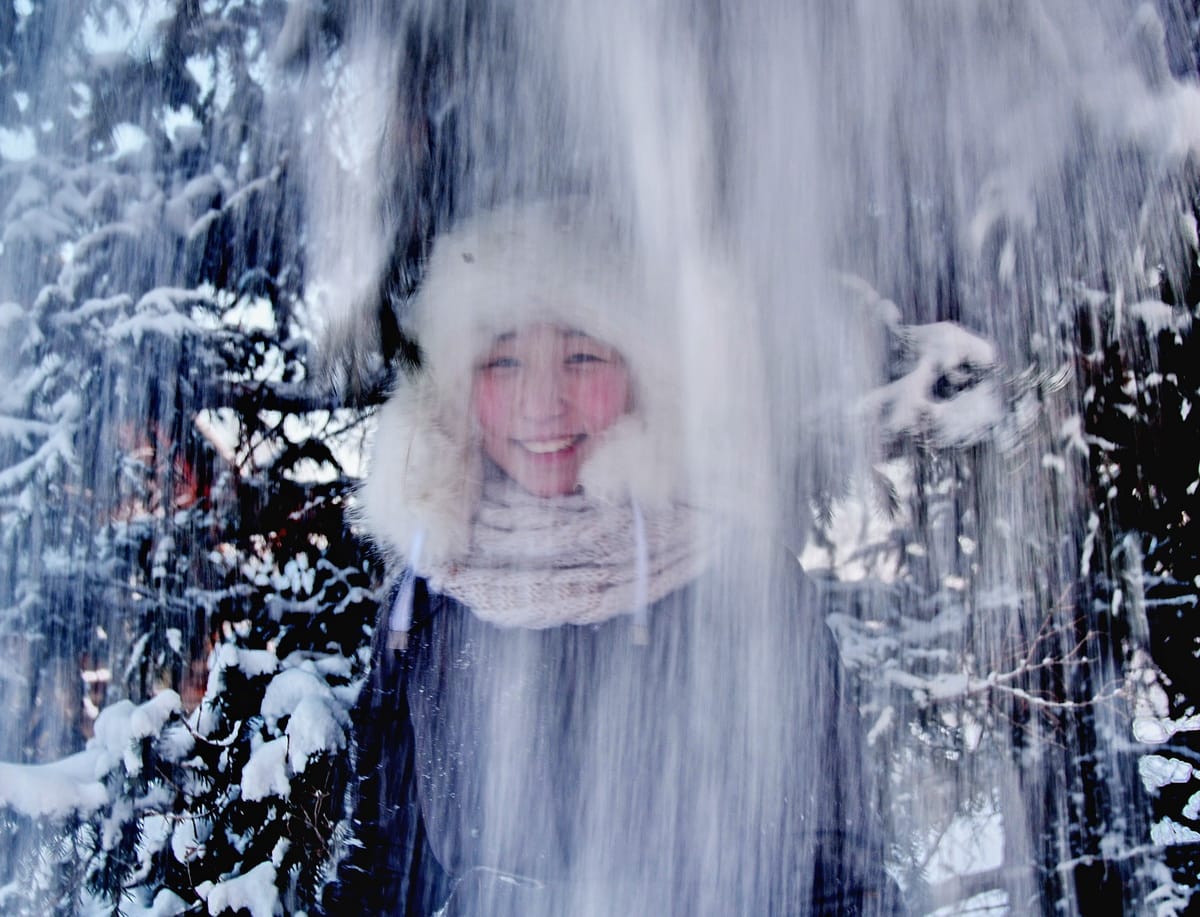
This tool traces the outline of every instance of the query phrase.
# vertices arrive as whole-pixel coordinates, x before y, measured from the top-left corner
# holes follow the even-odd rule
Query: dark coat
[[[833,642],[818,617],[811,587],[796,569],[741,607],[738,585],[707,576],[650,607],[645,641],[629,616],[593,626],[566,625],[544,630],[503,629],[484,623],[458,602],[416,583],[410,639],[403,653],[386,649],[385,623],[376,635],[372,673],[356,711],[357,771],[356,846],[343,864],[326,904],[336,914],[429,915],[451,898],[445,914],[496,917],[556,915],[900,914],[903,909],[882,867],[882,849],[871,813],[873,796],[863,776],[857,719],[844,699]]]

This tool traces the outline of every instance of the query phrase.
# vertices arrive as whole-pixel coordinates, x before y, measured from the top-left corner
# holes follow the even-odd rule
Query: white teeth
[[[540,441],[525,441],[521,444],[526,450],[535,454],[548,454],[564,450],[572,445],[575,441],[575,437],[566,437],[557,439]]]

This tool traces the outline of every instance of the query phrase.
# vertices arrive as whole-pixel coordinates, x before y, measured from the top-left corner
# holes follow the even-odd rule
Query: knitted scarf
[[[487,474],[474,522],[471,545],[466,556],[456,561],[430,565],[418,571],[435,591],[450,595],[467,606],[480,619],[502,626],[538,629],[567,624],[596,624],[623,614],[635,614],[699,576],[708,565],[711,552],[703,517],[693,508],[677,504],[643,513],[635,503],[614,504],[577,494],[548,498],[533,496],[500,473]]]

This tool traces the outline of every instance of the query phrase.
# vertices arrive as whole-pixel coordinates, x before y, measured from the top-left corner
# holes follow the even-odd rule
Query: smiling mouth
[[[551,439],[526,441],[518,441],[520,446],[527,451],[536,455],[549,455],[565,451],[573,447],[583,439],[582,435]]]

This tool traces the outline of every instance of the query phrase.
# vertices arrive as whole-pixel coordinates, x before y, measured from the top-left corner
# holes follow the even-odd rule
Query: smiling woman
[[[476,371],[473,402],[486,456],[526,491],[544,497],[566,494],[577,488],[580,470],[599,438],[628,410],[631,387],[624,358],[613,348],[580,331],[539,322],[499,336]]]
[[[606,222],[580,216],[578,201],[503,208],[468,220],[437,239],[406,323],[423,354],[422,368],[403,383],[380,411],[372,470],[361,493],[361,519],[394,560],[403,564],[417,541],[427,564],[461,557],[471,548],[473,521],[490,476],[497,472],[539,498],[585,492],[590,501],[628,505],[632,498],[648,513],[674,506],[687,486],[687,471],[681,462],[677,382],[669,358],[669,315],[649,307],[634,264]]]
[[[671,309],[644,291],[634,255],[574,202],[502,210],[471,218],[435,241],[408,326],[421,348],[422,364],[381,409],[368,479],[360,493],[361,519],[394,568],[396,585],[376,633],[372,671],[357,711],[357,844],[330,896],[329,913],[511,917],[692,914],[897,914],[901,911],[884,874],[869,812],[872,794],[858,773],[855,720],[840,691],[834,650],[800,570],[767,527],[748,531],[691,483],[681,429],[683,386],[673,382]]]

